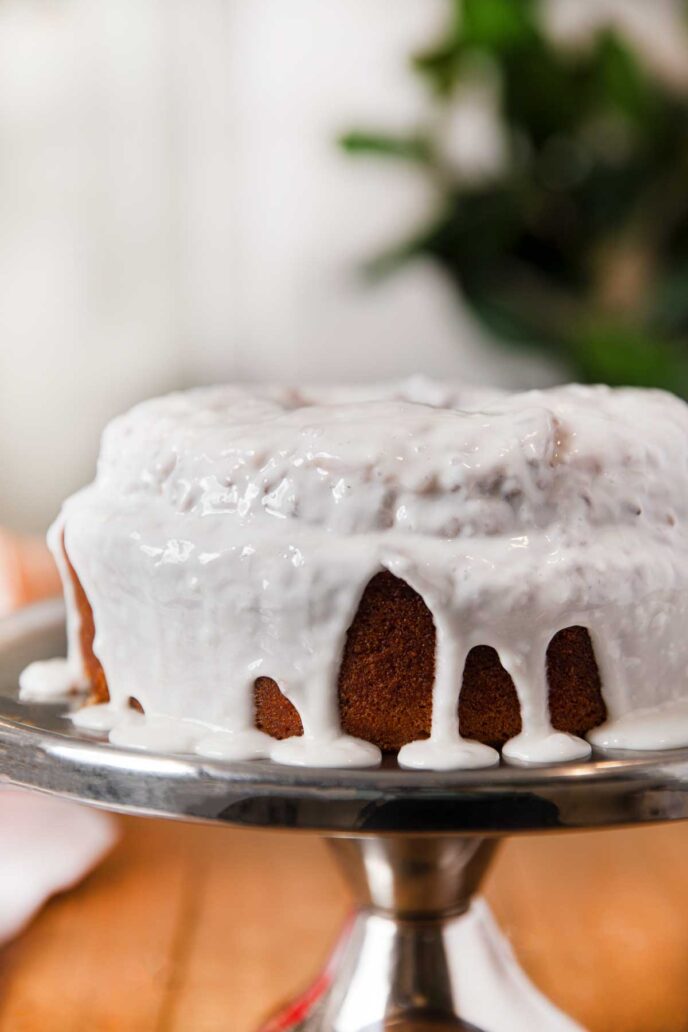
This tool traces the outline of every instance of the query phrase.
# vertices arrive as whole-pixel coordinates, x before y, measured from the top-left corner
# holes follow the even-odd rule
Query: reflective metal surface
[[[496,840],[462,836],[368,837],[332,840],[333,851],[356,890],[361,907],[335,953],[335,959],[308,996],[263,1032],[385,1032],[396,1029],[411,1032],[451,1030],[505,1032],[575,1032],[577,1026],[553,1007],[523,975],[483,903],[468,908],[494,851]]]
[[[358,1032],[362,1018],[360,1001],[365,1000],[365,1021],[376,1020],[378,1028],[415,1028],[432,1022],[434,1028],[476,1029],[460,1019],[459,965],[463,958],[451,948],[452,932],[465,913],[494,852],[496,842],[473,837],[391,837],[331,840],[331,847],[354,888],[361,906],[342,951],[337,974],[319,1006],[303,1027],[311,1032]]]
[[[371,832],[494,832],[598,826],[688,817],[688,749],[652,754],[618,755],[585,762],[530,769],[507,766],[489,770],[441,773],[400,770],[391,759],[381,770],[329,770],[280,766],[267,761],[224,763],[187,756],[157,755],[109,745],[97,737],[75,729],[65,717],[66,705],[26,705],[17,701],[17,675],[28,661],[64,653],[61,606],[50,602],[0,622],[0,776],[11,781],[128,812],[217,821],[241,825],[319,829],[332,833]]]
[[[363,911],[356,918],[340,959],[338,977],[323,999],[297,1028],[306,1032],[386,1032],[391,1029],[416,1030],[421,1029],[479,1031],[479,1027],[462,1019],[456,1001],[457,969],[462,958],[452,949],[452,927],[462,919],[457,917],[447,922],[399,922],[390,917]]]
[[[497,838],[483,839],[477,836],[421,836],[370,836],[363,838],[332,839],[330,844],[361,905],[382,915],[391,915],[404,920],[436,919],[463,913],[477,889],[498,843]]]
[[[402,771],[391,760],[380,770],[347,771],[292,768],[261,761],[246,763],[209,762],[194,756],[157,755],[114,746],[72,727],[66,704],[22,704],[17,697],[18,672],[30,661],[64,653],[63,608],[50,602],[0,622],[0,779],[125,812],[265,827],[317,829],[330,835],[338,861],[358,896],[360,907],[331,965],[305,997],[267,1027],[272,1032],[440,1032],[446,1030],[505,1032],[502,1020],[488,1028],[475,1021],[476,993],[466,1015],[464,1005],[471,982],[471,949],[466,950],[467,907],[492,855],[498,836],[517,831],[591,827],[688,817],[688,749],[661,753],[598,757],[588,762],[529,769],[507,766],[485,771],[442,773]],[[540,997],[538,1017],[509,1022],[510,1029],[560,1032],[575,1027]],[[492,987],[490,998],[503,996],[500,984]]]

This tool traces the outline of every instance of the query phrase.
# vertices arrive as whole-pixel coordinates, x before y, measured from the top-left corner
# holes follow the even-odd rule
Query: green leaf
[[[465,295],[470,306],[479,319],[501,342],[515,346],[548,350],[555,354],[560,355],[564,346],[562,339],[557,335],[548,331],[542,324],[541,312],[523,303],[523,299],[503,294],[496,290],[484,290],[469,285]]]
[[[427,79],[434,92],[441,97],[449,97],[461,76],[465,62],[474,60],[477,54],[498,57],[509,52],[527,49],[540,41],[533,0],[453,0],[453,12],[443,36],[436,45],[412,58],[412,66]]]
[[[646,69],[626,43],[610,30],[598,31],[592,47],[562,48],[546,36],[541,26],[539,0],[447,0],[448,21],[436,44],[413,59],[413,67],[435,94],[437,108],[443,107],[482,62],[497,70],[502,115],[514,155],[520,155],[502,175],[481,183],[465,181],[442,162],[442,127],[452,123],[431,112],[423,129],[409,135],[371,131],[345,133],[339,144],[349,153],[417,162],[443,194],[443,208],[432,222],[368,263],[367,276],[384,276],[416,254],[432,257],[480,318],[503,342],[536,345],[570,362],[582,379],[666,387],[688,397],[688,116],[688,97]],[[632,280],[622,311],[603,287],[623,284],[625,275]],[[642,261],[624,265],[623,241],[631,241]]]
[[[435,94],[442,99],[450,95],[458,79],[464,46],[462,39],[462,18],[463,0],[452,0],[450,15],[445,29],[439,41],[428,49],[412,57],[411,62],[412,68],[424,77]]]
[[[338,142],[341,148],[351,154],[377,155],[386,157],[399,158],[428,164],[432,158],[432,148],[428,138],[420,135],[400,136],[382,133],[354,130],[341,135]]]
[[[412,67],[426,78],[433,91],[440,97],[446,97],[450,95],[459,77],[463,48],[458,42],[450,41],[418,55],[412,58]]]
[[[493,52],[497,52],[512,49],[530,41],[538,34],[532,0],[464,0],[460,24],[464,43],[468,46],[480,47]]]
[[[589,382],[603,382],[616,385],[655,387],[671,390],[684,396],[688,396],[688,348],[686,343],[671,342],[630,326],[601,323],[584,328],[573,337],[571,343],[571,354],[581,372]]]
[[[684,262],[668,272],[660,281],[657,286],[651,316],[653,324],[660,328],[665,332],[678,331],[688,332],[688,262]]]
[[[602,34],[598,44],[596,56],[597,72],[599,76],[598,93],[600,99],[615,107],[634,122],[641,123],[651,119],[655,105],[655,92],[629,48],[623,44],[615,34],[610,32]]]

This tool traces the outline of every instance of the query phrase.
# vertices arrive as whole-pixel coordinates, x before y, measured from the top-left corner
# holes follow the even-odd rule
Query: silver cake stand
[[[157,755],[116,747],[74,729],[66,717],[66,704],[23,704],[17,700],[17,674],[30,661],[64,653],[63,610],[57,603],[38,605],[0,623],[0,779],[123,813],[158,816],[250,827],[316,830],[326,836],[360,903],[322,978],[292,1009],[266,1027],[281,1032],[298,1029],[316,1032],[370,1032],[395,1029],[420,1032],[479,1028],[463,1006],[469,960],[456,945],[471,902],[501,837],[519,832],[601,827],[688,818],[688,750],[598,758],[586,762],[529,769],[504,766],[488,771],[439,773],[403,771],[391,762],[380,769],[360,771],[291,768],[266,762],[221,763],[190,756]],[[544,1011],[531,1028],[574,1028],[565,1018],[558,1024]],[[486,1032],[503,1032],[495,1025]]]

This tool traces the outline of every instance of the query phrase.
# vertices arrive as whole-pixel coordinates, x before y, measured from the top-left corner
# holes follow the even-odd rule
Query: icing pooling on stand
[[[587,756],[588,743],[551,729],[545,655],[551,638],[562,628],[582,624],[591,632],[610,720],[593,734],[598,742],[622,739],[628,748],[659,747],[668,720],[673,744],[688,744],[688,634],[688,405],[662,392],[573,386],[514,394],[414,381],[399,385],[352,390],[206,388],[145,402],[111,423],[104,433],[96,481],[66,502],[50,538],[57,556],[63,543],[93,609],[96,632],[94,650],[106,673],[111,702],[98,718],[120,744],[188,749],[231,758],[268,755],[279,762],[333,766],[375,764],[380,758],[376,747],[340,733],[337,680],[345,638],[367,582],[383,568],[403,579],[425,599],[436,627],[436,670],[431,737],[404,746],[398,758],[406,766],[442,769],[491,765],[499,758],[493,749],[461,738],[456,711],[466,656],[474,645],[492,645],[513,680],[521,706],[522,732],[503,748],[509,758],[539,763]],[[272,677],[302,717],[304,736],[277,743],[253,728],[253,684],[258,675]],[[81,670],[75,615],[70,616],[70,670]],[[652,710],[656,735],[631,718],[638,710]],[[144,706],[145,718],[126,709],[132,695]]]

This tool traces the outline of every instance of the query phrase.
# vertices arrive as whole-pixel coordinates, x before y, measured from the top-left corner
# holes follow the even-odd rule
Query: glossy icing
[[[423,597],[434,618],[437,638],[431,738],[405,746],[398,757],[402,765],[440,769],[490,765],[499,759],[494,749],[462,740],[456,714],[465,658],[473,645],[491,644],[514,682],[521,706],[523,732],[504,747],[505,756],[527,763],[586,757],[589,743],[553,730],[549,722],[545,655],[550,640],[560,629],[577,624],[589,628],[600,668],[609,720],[594,741],[623,741],[628,748],[652,748],[665,739],[656,707],[673,707],[671,744],[688,744],[688,726],[686,670],[688,655],[688,405],[663,392],[574,386],[512,394],[419,381],[345,391],[210,387],[151,400],[114,421],[105,429],[95,482],[66,502],[50,538],[59,559],[62,541],[92,606],[96,629],[95,652],[104,667],[111,698],[107,721],[113,740],[143,747],[195,749],[210,756],[270,756],[281,763],[365,766],[379,761],[377,748],[340,733],[336,679],[345,638],[368,580],[383,568],[404,579]],[[253,730],[253,683],[260,674],[272,677],[301,714],[305,736],[277,743]],[[70,667],[76,680],[83,674],[71,588],[63,564],[70,619]],[[126,709],[131,695],[142,703],[146,718]],[[653,723],[631,715],[653,709]]]

